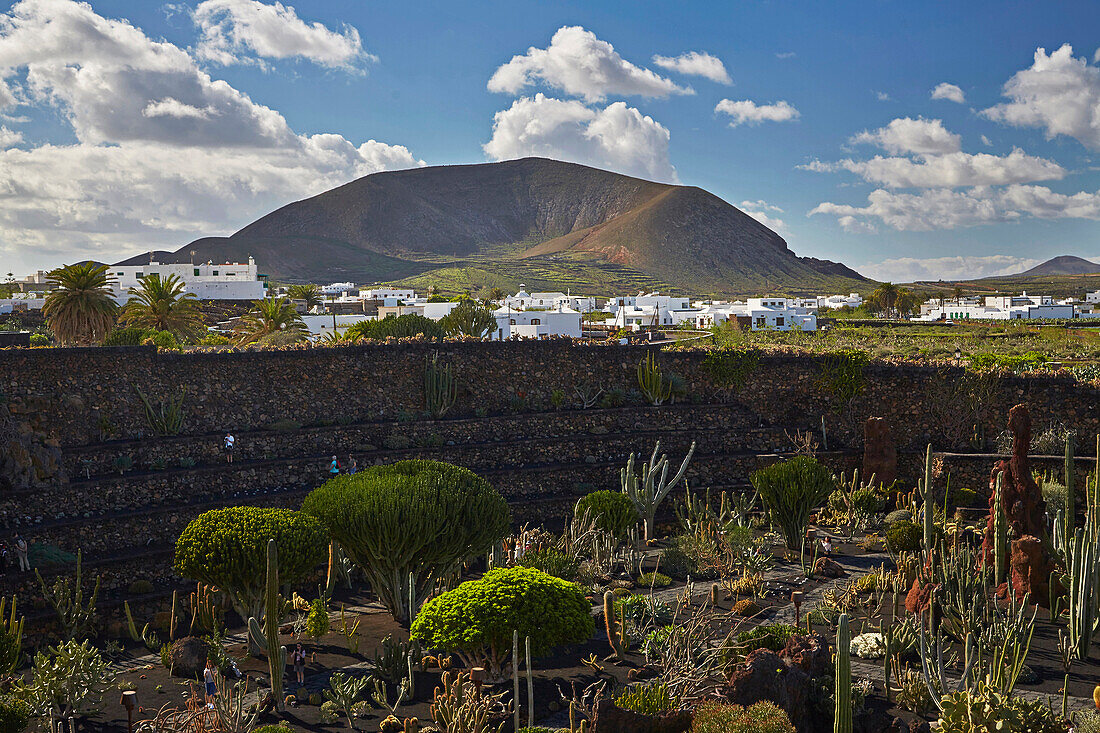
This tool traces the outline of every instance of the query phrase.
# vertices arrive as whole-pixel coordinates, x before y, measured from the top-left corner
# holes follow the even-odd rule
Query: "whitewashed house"
[[[529,310],[538,309],[553,310],[561,308],[576,310],[582,313],[593,311],[597,309],[596,298],[588,296],[575,296],[557,291],[528,293],[521,288],[515,295],[506,297],[500,304],[504,307],[508,307],[518,310]]]
[[[863,305],[863,299],[861,295],[857,293],[851,293],[847,296],[840,295],[820,296],[816,297],[818,309],[838,309],[846,307],[857,308]]]
[[[327,334],[332,333],[342,336],[347,329],[358,322],[366,320],[374,320],[376,317],[363,314],[306,314],[301,317],[309,332],[309,339],[315,340],[323,337]]]
[[[364,300],[377,300],[385,302],[392,300],[410,301],[416,299],[416,295],[414,289],[399,288],[373,287],[375,288],[363,289],[359,289],[359,299]]]
[[[193,293],[199,300],[262,300],[266,294],[266,283],[260,275],[254,258],[250,257],[246,263],[228,263],[216,264],[209,262],[203,264],[181,263],[162,263],[152,260],[146,265],[112,265],[107,272],[118,281],[112,285],[112,296],[117,302],[124,303],[129,299],[128,289],[140,287],[142,278],[155,274],[164,279],[173,274],[182,281],[186,292]]]
[[[910,319],[916,321],[967,320],[1012,320],[1100,318],[1100,313],[1093,313],[1071,302],[1057,302],[1050,296],[1033,296],[1025,292],[1018,296],[987,296],[983,299],[968,297],[949,299],[930,299],[920,306],[920,315]]]
[[[564,308],[552,310],[527,310],[521,311],[505,306],[493,312],[497,322],[496,332],[489,337],[493,340],[505,340],[511,338],[538,338],[561,337],[581,338],[581,315],[580,311]]]
[[[731,303],[719,302],[705,305],[696,317],[696,325],[700,328],[708,328],[732,319],[754,331],[770,330],[775,331],[817,331],[817,314],[815,309],[802,305],[796,300],[777,297],[751,298],[745,302],[737,301]]]

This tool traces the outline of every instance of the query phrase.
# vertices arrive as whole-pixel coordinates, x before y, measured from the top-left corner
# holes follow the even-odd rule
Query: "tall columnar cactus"
[[[1074,455],[1075,446],[1073,432],[1066,435],[1064,466],[1064,482],[1066,490],[1064,528],[1067,536],[1073,533],[1075,526],[1075,505],[1074,486],[1075,482]]]
[[[10,618],[4,619],[7,602],[7,598],[0,598],[0,627],[12,642],[0,657],[0,673],[9,674],[17,667],[22,660],[22,638],[25,618],[20,615],[17,619],[16,598],[13,594],[11,601]]]
[[[926,449],[924,476],[918,483],[923,500],[923,534],[924,550],[926,557],[932,553],[934,540],[934,514],[933,509],[934,503],[932,485],[932,447],[929,442]]]
[[[1008,542],[1007,531],[1007,519],[1003,502],[1003,473],[997,473],[995,486],[993,527],[994,567],[994,584],[999,585],[1007,579]]]
[[[834,733],[852,733],[851,671],[850,656],[851,640],[847,614],[840,614],[838,621],[836,640],[835,667],[835,692]]]
[[[455,404],[457,397],[457,384],[454,380],[452,366],[448,364],[441,364],[437,353],[426,359],[424,377],[425,405],[435,419],[443,417]]]
[[[278,552],[275,540],[271,539],[268,544],[267,555],[265,604],[265,617],[262,631],[258,621],[253,617],[249,619],[249,630],[255,640],[266,648],[271,680],[271,692],[275,709],[279,712],[283,712],[285,705],[283,693],[283,677],[286,665],[287,647],[279,645],[279,624],[284,601],[278,590]]]
[[[1075,531],[1066,559],[1068,582],[1069,639],[1076,658],[1082,660],[1087,659],[1093,635],[1100,620],[1097,613],[1100,606],[1100,566],[1097,562],[1097,541],[1095,535],[1090,535],[1081,527]]]
[[[606,591],[604,595],[603,606],[605,621],[605,627],[609,643],[612,648],[614,659],[621,661],[625,659],[624,629],[622,624],[617,622],[615,614],[615,594],[611,591]]]
[[[683,478],[697,444],[693,442],[678,471],[670,480],[668,477],[669,463],[667,455],[662,455],[659,460],[657,456],[660,446],[658,441],[651,456],[649,463],[643,464],[640,474],[635,473],[634,453],[630,454],[626,467],[621,470],[621,489],[633,502],[644,522],[644,539],[648,541],[654,538],[655,515],[659,505],[669,493]]]
[[[668,400],[671,395],[672,385],[661,371],[659,365],[651,350],[643,360],[639,362],[637,369],[637,376],[640,390],[652,405],[657,406]]]

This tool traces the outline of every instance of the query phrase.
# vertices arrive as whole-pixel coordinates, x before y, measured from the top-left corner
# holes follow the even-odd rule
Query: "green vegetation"
[[[303,504],[303,511],[318,518],[352,561],[361,568],[384,605],[398,621],[409,621],[436,582],[459,569],[463,560],[482,555],[504,536],[510,525],[510,512],[504,498],[482,478],[467,469],[436,461],[411,460],[367,468],[356,474],[337,476],[309,494]]]
[[[544,548],[526,551],[516,564],[526,567],[534,568],[553,576],[567,580],[572,580],[576,578],[579,564],[576,559],[554,548]]]
[[[713,701],[707,701],[698,706],[694,712],[691,733],[797,733],[786,713],[780,708],[770,701],[762,701],[746,707]]]
[[[468,667],[484,666],[492,679],[501,679],[512,650],[513,631],[517,631],[521,640],[530,637],[531,654],[538,657],[559,644],[583,642],[589,639],[595,629],[588,602],[579,586],[531,568],[515,567],[490,570],[481,579],[464,582],[456,588],[431,599],[421,609],[411,627],[412,637],[428,648],[456,653]]]
[[[751,482],[760,495],[771,522],[781,530],[788,549],[798,551],[801,547],[809,522],[810,513],[827,500],[835,485],[831,473],[815,459],[807,456],[798,456],[792,459],[757,470],[750,477]]]
[[[196,294],[186,292],[185,283],[174,274],[162,279],[159,274],[151,274],[142,278],[140,287],[128,289],[129,300],[121,310],[121,321],[129,326],[171,333],[178,341],[193,340],[203,332],[203,317],[197,306]]]
[[[800,628],[787,624],[771,624],[760,626],[737,634],[737,641],[741,652],[746,655],[756,649],[766,649],[776,652],[781,651],[791,636],[800,633]]]
[[[32,713],[31,706],[24,700],[11,695],[0,695],[0,733],[20,733],[28,727]]]
[[[465,336],[482,338],[493,333],[498,325],[492,309],[471,299],[464,299],[448,314],[440,320],[439,324],[448,336]]]
[[[108,274],[108,267],[87,263],[65,266],[51,272],[46,280],[50,289],[42,310],[55,337],[62,345],[90,345],[102,343],[115,324],[119,309],[111,295],[111,285],[117,281]]]
[[[237,345],[255,344],[277,346],[300,342],[307,338],[309,332],[292,302],[284,298],[267,298],[263,300],[253,301],[253,308],[241,318],[240,323],[235,333]]]
[[[363,339],[405,338],[417,336],[422,336],[432,339],[442,338],[443,330],[440,324],[419,314],[410,313],[400,316],[389,315],[382,320],[361,321],[351,326],[345,331],[343,341],[354,342]]]
[[[922,528],[911,521],[905,520],[901,520],[891,523],[886,532],[886,540],[888,548],[894,553],[903,552],[913,552],[921,549],[923,533]]]
[[[761,352],[755,348],[728,345],[709,350],[702,361],[701,368],[716,384],[727,389],[736,390],[740,388],[756,369],[759,363]]]
[[[575,506],[574,517],[582,517],[586,514],[595,522],[598,529],[610,533],[621,540],[625,540],[630,529],[636,527],[641,518],[632,500],[625,494],[620,491],[603,490],[590,493],[580,499]]]
[[[655,716],[676,709],[677,703],[664,683],[656,682],[652,683],[632,685],[618,695],[615,699],[616,706],[643,715]]]

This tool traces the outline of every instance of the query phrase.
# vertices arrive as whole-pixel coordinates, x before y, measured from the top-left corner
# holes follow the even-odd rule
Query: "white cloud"
[[[770,204],[763,200],[755,200],[757,201],[746,200],[739,203],[739,208],[745,213],[767,227],[775,231],[785,230],[786,226],[785,221],[771,214],[783,214],[783,209],[777,206]]]
[[[1041,260],[1008,255],[989,255],[985,256],[950,256],[931,258],[919,258],[905,257],[888,259],[859,267],[860,273],[878,281],[901,282],[974,279],[1017,274],[1040,264]]]
[[[578,96],[591,103],[604,101],[609,95],[656,97],[666,97],[673,94],[693,94],[691,87],[682,87],[649,69],[639,67],[623,59],[610,43],[601,40],[593,33],[579,26],[564,26],[554,33],[549,47],[545,49],[530,47],[525,55],[517,55],[496,70],[487,84],[489,91],[516,94],[524,88],[540,81],[571,96]]]
[[[1100,191],[1093,193],[1060,194],[1042,186],[1011,185],[1003,189],[980,187],[961,192],[947,189],[932,189],[915,194],[894,192],[878,189],[869,193],[867,205],[863,207],[825,202],[814,208],[808,215],[823,214],[863,221],[876,219],[897,230],[920,231],[958,228],[1017,220],[1027,216],[1043,219],[1078,218],[1100,220]]]
[[[838,217],[837,222],[843,230],[852,233],[877,233],[877,228],[874,224],[860,220],[853,216],[848,215]]]
[[[884,127],[871,131],[864,131],[850,138],[853,143],[865,143],[875,145],[895,154],[938,154],[955,152],[961,149],[961,137],[946,130],[941,120],[912,119],[907,117],[893,120]]]
[[[970,186],[1002,185],[1043,180],[1058,180],[1065,176],[1066,170],[1052,161],[1028,155],[1015,148],[1008,156],[997,156],[985,153],[971,154],[960,152],[941,155],[922,156],[917,160],[904,157],[877,157],[863,161],[844,159],[834,163],[813,162],[800,167],[817,172],[845,170],[858,175],[867,181],[893,188],[952,188]]]
[[[878,101],[890,101],[892,99],[888,93],[881,91],[875,92],[875,94]]]
[[[18,144],[23,141],[23,134],[18,131],[14,131],[4,126],[0,125],[0,150],[6,149]]]
[[[989,147],[993,145],[992,141],[984,134],[979,137],[983,145]]]
[[[1018,72],[1006,82],[1002,91],[1011,101],[994,106],[982,112],[989,118],[1014,126],[1044,128],[1048,138],[1063,135],[1074,138],[1090,149],[1100,149],[1100,68],[1089,65],[1086,59],[1074,57],[1072,46],[1066,44],[1048,56],[1043,47],[1036,50],[1032,66]]]
[[[195,9],[192,16],[201,33],[196,52],[201,59],[225,65],[249,60],[252,56],[274,59],[300,58],[331,68],[354,69],[363,61],[377,59],[363,50],[358,30],[347,25],[339,31],[330,30],[319,22],[308,23],[299,18],[294,8],[278,2],[270,5],[254,0],[204,0]]]
[[[775,53],[775,56],[780,59],[788,59],[796,57],[796,52],[790,51],[786,52],[779,52]]]
[[[944,82],[937,85],[931,92],[931,98],[934,100],[947,100],[961,104],[965,102],[965,95],[962,89],[958,86],[954,84]]]
[[[669,131],[658,122],[621,102],[615,102],[602,109],[593,109],[576,100],[560,100],[538,93],[533,98],[525,97],[515,100],[510,108],[496,112],[494,116],[492,138],[483,147],[486,154],[497,161],[536,155],[590,165],[644,178],[661,181],[677,181],[676,172],[670,163],[668,153]]]
[[[706,52],[691,51],[675,57],[670,57],[654,55],[652,60],[654,64],[671,71],[686,75],[697,75],[718,83],[729,85],[732,81],[722,61],[718,58]]]
[[[798,110],[784,100],[775,103],[759,105],[750,100],[735,101],[723,98],[715,107],[715,112],[729,114],[733,119],[729,124],[734,127],[744,123],[755,125],[765,121],[778,122],[793,120],[800,117]]]
[[[358,146],[338,135],[298,135],[278,112],[256,103],[224,81],[211,79],[186,51],[170,43],[152,40],[127,21],[103,18],[88,5],[64,0],[24,0],[0,17],[0,81],[24,77],[20,102],[57,111],[71,122],[77,143],[0,150],[0,258],[44,267],[75,256],[105,258],[158,245],[177,245],[195,236],[226,233],[275,207],[371,172],[420,164],[406,148],[370,141]]]

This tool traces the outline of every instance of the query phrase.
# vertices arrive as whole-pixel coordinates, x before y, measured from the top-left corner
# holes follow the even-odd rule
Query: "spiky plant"
[[[243,316],[235,333],[237,344],[242,345],[267,341],[278,336],[279,340],[300,341],[307,338],[308,330],[293,304],[285,298],[269,298],[253,301],[253,309]]]
[[[43,312],[53,333],[62,344],[85,345],[101,343],[116,323],[119,309],[111,294],[111,285],[116,281],[108,272],[108,266],[84,263],[64,266],[49,273],[47,280],[50,290],[46,297]]]
[[[163,278],[158,274],[151,274],[142,278],[140,287],[128,289],[129,298],[121,313],[122,321],[128,325],[170,332],[180,340],[193,340],[203,332],[203,317],[197,306],[196,294],[187,292],[185,283],[173,273]]]

